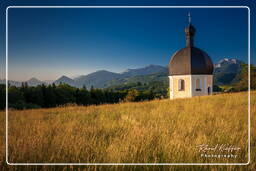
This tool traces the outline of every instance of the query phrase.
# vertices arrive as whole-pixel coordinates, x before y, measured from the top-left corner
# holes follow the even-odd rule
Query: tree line
[[[68,104],[87,105],[96,105],[110,103],[116,103],[124,101],[131,101],[133,102],[138,101],[166,98],[168,97],[168,81],[155,81],[148,83],[134,82],[110,87],[106,89],[99,89],[91,87],[88,91],[86,87],[80,88],[76,88],[66,84],[61,84],[57,85],[53,84],[49,85],[40,85],[33,87],[28,86],[26,82],[19,87],[8,85],[8,108],[20,109],[43,108],[55,107],[64,105]],[[248,65],[243,63],[241,72],[236,76],[233,84],[229,85],[227,89],[220,86],[214,85],[213,90],[215,92],[227,92],[248,91]],[[0,84],[0,108],[1,110],[5,109],[6,105],[5,101],[6,95],[6,87],[4,84]],[[250,86],[251,90],[256,90],[256,67],[251,64]]]
[[[41,108],[45,108],[61,106],[69,104],[86,105],[90,105],[109,104],[116,103],[124,101],[130,101],[134,102],[136,101],[151,100],[157,98],[152,89],[140,91],[132,88],[123,90],[103,89],[99,89],[91,87],[88,91],[86,87],[80,88],[73,87],[67,84],[63,84],[55,85],[56,84],[46,85],[30,86],[25,82],[19,87],[8,85],[8,108],[21,109]],[[5,97],[6,87],[3,83],[0,87],[0,99],[1,103],[0,105],[0,109],[5,109]]]

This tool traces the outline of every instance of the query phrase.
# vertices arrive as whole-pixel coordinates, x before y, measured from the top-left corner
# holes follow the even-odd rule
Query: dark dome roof
[[[188,27],[185,28],[186,43],[186,47],[176,52],[172,57],[169,64],[169,75],[212,75],[213,73],[213,64],[210,57],[203,51],[195,47],[194,46],[194,37],[196,30],[192,25],[193,24],[189,23]]]
[[[169,64],[169,75],[212,75],[213,73],[213,64],[209,56],[203,51],[195,47],[189,46],[186,47],[176,52],[172,57]]]

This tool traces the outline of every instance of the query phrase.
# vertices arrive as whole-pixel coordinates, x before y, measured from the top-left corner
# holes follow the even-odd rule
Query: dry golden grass
[[[14,110],[9,111],[9,162],[14,163],[40,162],[41,163],[47,162],[52,163],[56,162],[109,163],[185,163],[203,163],[208,162],[233,163],[237,162],[244,163],[248,161],[247,150],[248,146],[248,94],[245,92],[241,93],[235,93],[175,100],[156,100],[147,102],[131,103],[123,103],[117,104],[85,107],[75,106],[56,108],[18,111]],[[244,170],[255,169],[255,163],[248,166],[206,166],[202,167],[196,166],[152,166],[148,167],[142,166],[104,166],[78,167],[82,170],[84,169],[137,170],[146,169],[167,170],[171,169],[176,170],[202,170],[206,169],[217,170],[233,170],[233,169]],[[201,157],[196,146],[200,144],[207,144],[211,145],[222,144],[231,144],[242,149],[235,153],[239,156],[236,159],[232,158],[205,158]],[[253,116],[252,121],[252,134],[251,147],[255,152],[255,119]],[[55,167],[35,167],[38,169],[74,169],[76,166],[57,166]],[[255,113],[256,92],[252,92],[251,96],[251,114]],[[32,166],[18,167],[4,165],[3,169],[36,169]],[[4,143],[1,140],[1,148],[0,155],[3,165],[5,161]],[[5,113],[1,112],[0,121],[3,125],[5,120]],[[5,127],[1,127],[0,131],[2,140],[4,137]],[[255,160],[255,154],[252,152],[251,160]]]

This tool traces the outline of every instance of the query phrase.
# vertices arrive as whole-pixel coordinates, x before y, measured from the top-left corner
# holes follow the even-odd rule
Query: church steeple
[[[189,47],[193,47],[194,45],[194,37],[196,30],[192,25],[191,22],[191,16],[189,12],[188,17],[189,24],[188,27],[185,28],[186,42],[186,46]]]

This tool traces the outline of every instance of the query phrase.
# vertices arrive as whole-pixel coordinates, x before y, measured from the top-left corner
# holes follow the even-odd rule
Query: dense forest
[[[20,87],[12,86],[9,85],[8,92],[8,107],[11,108],[20,109],[43,108],[54,107],[69,104],[85,105],[113,103],[116,103],[124,101],[136,101],[151,100],[155,98],[167,98],[167,90],[168,89],[164,88],[166,91],[163,91],[158,85],[161,83],[143,84],[143,85],[139,82],[135,84],[129,85],[127,87],[118,89],[96,89],[92,87],[87,91],[86,87],[80,88],[76,88],[66,84],[61,84],[57,85],[53,84],[49,85],[40,85],[33,87],[28,86],[26,82]],[[1,103],[0,105],[0,109],[5,109],[5,85],[1,84],[0,87],[0,99]],[[143,90],[140,88],[144,88]]]
[[[111,86],[107,88],[103,89],[97,89],[92,87],[88,90],[86,87],[80,88],[76,88],[66,84],[62,84],[56,85],[55,84],[47,85],[30,86],[25,82],[19,87],[8,85],[8,108],[20,109],[45,108],[60,106],[69,104],[86,105],[96,105],[110,103],[117,103],[125,101],[130,101],[134,102],[147,100],[167,98],[168,96],[168,83],[164,81],[154,81],[149,83],[133,82],[126,84],[121,84],[117,86]],[[242,68],[240,73],[236,75],[235,79],[233,84],[229,85],[222,86],[214,85],[213,89],[215,93],[216,92],[223,92],[248,91],[248,65],[242,63]],[[4,84],[0,84],[0,109],[5,109],[5,97],[6,87]],[[256,89],[256,67],[251,64],[251,90]]]

